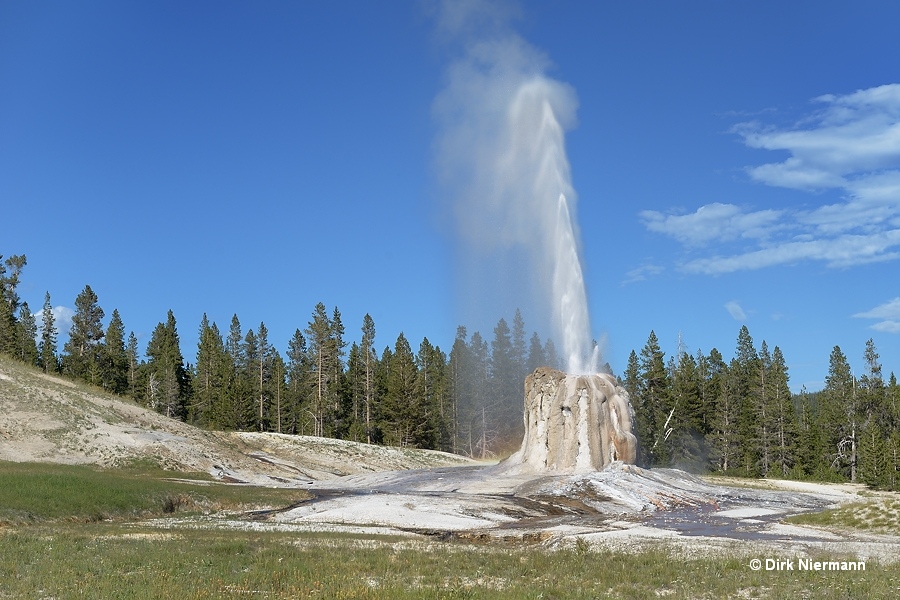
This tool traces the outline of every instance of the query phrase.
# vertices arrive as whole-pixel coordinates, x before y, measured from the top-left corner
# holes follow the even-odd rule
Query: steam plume
[[[565,131],[576,124],[577,97],[571,86],[546,76],[549,60],[507,27],[504,12],[475,1],[442,4],[442,23],[450,33],[461,37],[461,55],[448,69],[446,86],[434,103],[440,129],[436,152],[443,186],[449,193],[463,246],[464,274],[477,291],[470,301],[495,310],[495,303],[531,307],[530,320],[549,330],[563,350],[567,370],[572,373],[597,372],[598,356],[592,342],[575,216],[576,199],[565,149]]]

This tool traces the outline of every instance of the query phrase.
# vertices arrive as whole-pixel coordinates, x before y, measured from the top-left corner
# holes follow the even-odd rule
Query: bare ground
[[[386,447],[313,437],[263,433],[206,431],[146,409],[132,402],[62,378],[49,376],[7,359],[0,359],[0,460],[23,462],[27,461],[124,466],[136,461],[152,463],[167,469],[191,472],[204,472],[226,482],[276,486],[301,486],[316,481],[381,470],[400,470],[472,463],[465,458],[442,452]]]
[[[540,544],[552,548],[579,544],[634,551],[660,544],[685,557],[730,552],[750,556],[795,557],[823,551],[894,563],[900,556],[900,535],[862,530],[791,525],[784,522],[787,516],[857,502],[870,504],[897,500],[900,495],[868,492],[861,486],[770,480],[753,481],[695,477],[673,469],[646,470],[616,462],[604,471],[580,475],[530,473],[500,465],[484,465],[447,453],[375,446],[331,439],[264,433],[207,432],[126,401],[0,358],[0,460],[78,463],[119,466],[135,461],[150,461],[166,468],[208,473],[225,482],[309,489],[313,499],[293,507],[247,514],[161,519],[151,523],[161,528],[200,527],[389,534],[436,540],[461,539],[495,543]]]

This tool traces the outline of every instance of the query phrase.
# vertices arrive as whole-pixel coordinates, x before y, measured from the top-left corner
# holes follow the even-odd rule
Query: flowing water
[[[515,219],[528,221],[533,234],[528,238],[534,263],[533,275],[547,274],[553,283],[546,287],[552,314],[551,324],[555,338],[561,342],[566,371],[572,374],[597,373],[599,355],[592,342],[587,297],[580,253],[580,243],[574,210],[576,198],[565,148],[565,130],[556,111],[567,109],[558,100],[558,84],[543,77],[537,77],[523,83],[509,106],[508,120],[512,128],[505,165],[516,163],[515,174],[526,177],[515,182],[515,193],[508,196]],[[509,177],[505,169],[496,175],[502,179]]]
[[[513,307],[531,307],[530,324],[545,336],[548,332],[562,355],[563,369],[572,374],[597,373],[599,360],[591,330],[576,214],[577,201],[565,148],[565,132],[576,124],[577,98],[573,87],[544,75],[550,61],[518,36],[507,33],[468,42],[464,56],[448,70],[448,85],[436,100],[435,109],[443,127],[437,143],[440,171],[457,220],[462,246],[472,253],[465,268],[480,276],[472,278],[475,284],[462,286],[474,295],[468,301],[486,316],[496,320],[496,303],[516,302]]]

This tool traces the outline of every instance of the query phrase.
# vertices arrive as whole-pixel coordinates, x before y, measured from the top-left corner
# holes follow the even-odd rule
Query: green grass
[[[133,519],[187,511],[204,512],[250,508],[260,506],[276,507],[289,505],[308,496],[304,490],[256,488],[210,483],[206,474],[179,474],[136,463],[130,469],[106,470],[91,466],[5,462],[0,460],[0,524],[14,525],[50,521],[95,521]],[[193,482],[169,480],[174,476],[197,479]]]
[[[816,513],[810,513],[792,516],[785,520],[790,523],[815,526],[860,529],[900,535],[900,498],[885,497],[869,499],[865,502],[847,504],[836,508]]]
[[[313,534],[203,531],[199,530],[157,530],[113,524],[69,524],[61,528],[26,527],[0,535],[0,598],[38,597],[73,598],[88,594],[95,598],[417,598],[771,598],[895,598],[900,579],[895,570],[869,562],[865,572],[752,572],[745,559],[722,557],[685,560],[661,548],[632,553],[571,550],[551,551],[538,547],[505,547],[399,541],[387,538],[362,540]]]

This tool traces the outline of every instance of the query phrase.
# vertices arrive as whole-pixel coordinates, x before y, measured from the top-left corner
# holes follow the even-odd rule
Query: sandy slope
[[[122,465],[137,460],[149,460],[171,469],[206,472],[224,480],[269,485],[306,485],[314,481],[361,473],[464,464],[470,462],[459,456],[439,452],[385,447],[321,438],[263,433],[209,432],[161,415],[125,400],[61,378],[46,375],[5,358],[0,358],[0,460],[98,464],[106,466]]]

